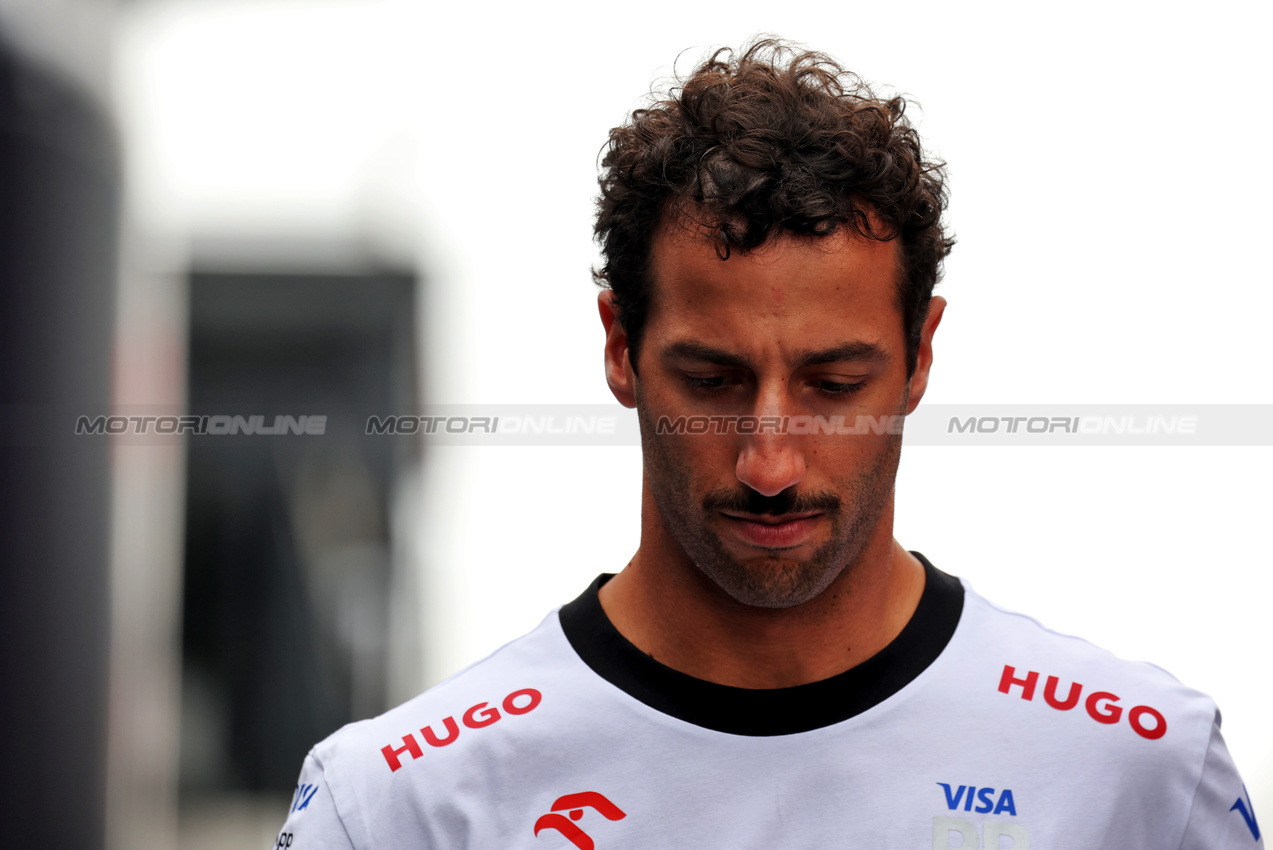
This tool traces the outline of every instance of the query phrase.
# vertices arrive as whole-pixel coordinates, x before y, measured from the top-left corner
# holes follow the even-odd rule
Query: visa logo
[[[996,795],[996,789],[990,787],[978,788],[974,786],[960,785],[956,788],[948,783],[938,783],[943,788],[948,809],[953,811],[961,809],[966,812],[991,813],[998,815],[1005,812],[1013,817],[1017,815],[1013,794],[1010,789],[1004,789]]]

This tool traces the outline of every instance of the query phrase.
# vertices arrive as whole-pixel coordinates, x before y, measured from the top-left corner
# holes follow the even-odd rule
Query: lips
[[[760,517],[722,513],[730,528],[745,543],[767,549],[790,548],[803,544],[811,538],[821,517],[821,513],[790,515],[774,517]]]

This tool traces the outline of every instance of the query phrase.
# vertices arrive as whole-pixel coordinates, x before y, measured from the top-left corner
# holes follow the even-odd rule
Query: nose
[[[745,441],[740,450],[736,465],[736,475],[739,481],[766,497],[776,496],[783,491],[800,483],[806,474],[805,458],[797,437],[781,431],[779,427],[772,427],[786,421],[782,415],[771,408],[758,416],[758,427],[755,433],[742,437]]]

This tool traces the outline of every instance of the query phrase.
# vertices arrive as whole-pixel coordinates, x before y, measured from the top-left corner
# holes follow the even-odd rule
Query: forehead
[[[899,272],[899,243],[864,238],[842,228],[822,237],[783,233],[749,252],[733,251],[722,261],[716,239],[700,231],[673,226],[663,228],[654,239],[651,252],[652,290],[646,333],[742,336],[773,340],[788,345],[800,344],[799,336],[843,335],[852,330],[860,338],[878,337],[871,341],[886,345],[894,330],[901,335],[901,319],[896,297]]]

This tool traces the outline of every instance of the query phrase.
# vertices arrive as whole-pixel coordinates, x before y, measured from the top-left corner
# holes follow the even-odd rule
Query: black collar
[[[636,699],[661,712],[702,727],[736,735],[767,736],[800,733],[837,723],[862,713],[897,693],[936,660],[953,635],[963,609],[964,591],[959,580],[940,571],[919,553],[914,553],[926,569],[926,584],[916,611],[901,633],[879,653],[849,670],[825,680],[787,688],[769,689],[744,689],[712,683],[683,674],[652,659],[623,637],[608,619],[598,600],[598,590],[613,575],[601,574],[580,597],[560,609],[559,618],[566,637],[581,659],[597,674]]]

